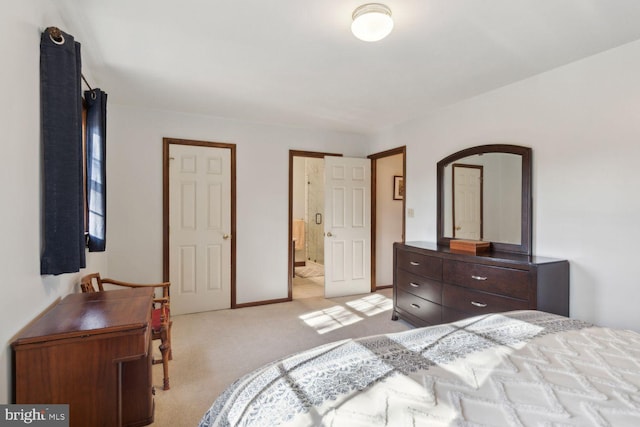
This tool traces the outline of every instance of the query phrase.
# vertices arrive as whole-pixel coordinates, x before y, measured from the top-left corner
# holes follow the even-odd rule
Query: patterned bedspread
[[[201,421],[200,427],[219,426],[454,426],[640,426],[640,333],[596,327],[583,322],[537,311],[519,311],[477,317],[453,323],[389,334],[335,342],[293,355],[265,366],[236,381],[214,402]]]

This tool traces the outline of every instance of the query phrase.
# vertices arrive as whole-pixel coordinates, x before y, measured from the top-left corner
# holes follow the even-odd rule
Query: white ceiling
[[[393,12],[395,27],[390,36],[377,43],[361,42],[350,33],[351,11],[367,1],[345,0],[56,0],[63,23],[50,23],[74,35],[82,44],[83,62],[95,84],[109,93],[109,103],[130,105],[217,116],[241,120],[366,133],[372,133],[454,103],[640,38],[640,0],[384,0]]]

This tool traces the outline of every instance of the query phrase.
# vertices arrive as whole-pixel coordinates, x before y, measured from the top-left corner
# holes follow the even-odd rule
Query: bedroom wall
[[[4,161],[0,171],[0,198],[2,202],[0,229],[2,240],[0,247],[0,270],[2,274],[0,282],[0,340],[2,347],[0,354],[0,403],[8,403],[12,397],[10,344],[17,332],[60,297],[75,290],[81,273],[56,276],[40,276],[40,155],[39,50],[41,30],[49,26],[58,26],[64,30],[64,26],[52,3],[47,1],[27,2],[20,0],[11,0],[3,3],[0,25],[5,36],[0,37],[0,49],[4,57],[0,85],[3,101],[0,105],[0,124]],[[106,271],[106,254],[88,254],[87,261],[88,269]]]
[[[640,41],[631,43],[457,104],[435,113],[398,126],[377,136],[375,144],[377,151],[402,145],[407,145],[407,209],[414,209],[415,217],[407,217],[407,240],[436,240],[436,162],[447,155],[466,147],[491,143],[508,143],[529,146],[533,148],[533,221],[535,254],[568,259],[571,265],[570,316],[609,326],[640,330],[640,312],[635,304],[640,297],[636,268],[637,244],[640,238],[640,199],[637,192],[640,187],[637,160],[640,156]]]
[[[153,281],[162,279],[162,137],[168,137],[230,143],[237,144],[237,232],[235,237],[237,246],[237,300],[239,304],[287,297],[288,221],[288,167],[290,149],[342,153],[347,156],[364,157],[368,152],[366,138],[360,135],[320,131],[247,123],[211,117],[141,109],[111,104],[109,108],[108,132],[109,144],[107,156],[108,190],[108,226],[110,243],[109,262],[111,276],[134,281]]]

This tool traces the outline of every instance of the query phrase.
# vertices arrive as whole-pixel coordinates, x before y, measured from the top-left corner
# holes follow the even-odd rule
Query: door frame
[[[376,214],[376,197],[377,189],[376,180],[377,176],[376,171],[376,161],[380,159],[400,154],[402,155],[402,172],[404,177],[406,177],[406,145],[366,156],[371,160],[371,293],[379,289],[389,288],[391,286],[386,286],[376,287],[376,223],[377,219]],[[289,150],[288,223],[288,239],[287,243],[288,263],[288,292],[287,301],[292,301],[294,263],[293,252],[290,247],[293,237],[292,233],[293,215],[293,157],[299,157],[322,158],[326,156],[343,156],[342,154],[295,150]],[[406,229],[406,190],[407,180],[404,178],[405,191],[405,195],[402,200],[402,242],[405,243]]]
[[[287,242],[288,264],[288,293],[286,301],[293,301],[293,277],[295,265],[294,253],[291,247],[291,243],[293,240],[292,228],[293,224],[293,181],[294,157],[323,158],[326,156],[333,156],[342,157],[342,154],[321,152],[294,150],[289,150],[289,163],[288,206],[288,238]]]
[[[376,287],[376,240],[377,236],[376,232],[377,220],[376,209],[377,211],[377,160],[401,154],[402,156],[402,175],[404,178],[405,194],[402,199],[402,243],[405,243],[406,229],[406,188],[407,184],[406,175],[406,146],[402,146],[366,156],[371,160],[371,239],[371,293],[379,289],[391,288],[393,285]]]
[[[164,137],[163,140],[163,281],[170,281],[170,273],[169,262],[170,258],[169,235],[169,181],[169,168],[170,154],[169,150],[171,144],[197,146],[215,148],[230,149],[230,205],[231,239],[230,260],[231,264],[230,269],[230,291],[231,295],[230,308],[237,308],[236,299],[236,186],[236,144],[203,141],[169,138]]]

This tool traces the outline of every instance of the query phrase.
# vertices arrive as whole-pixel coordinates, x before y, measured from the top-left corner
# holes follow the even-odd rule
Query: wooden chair
[[[168,364],[169,360],[172,359],[171,348],[171,330],[172,322],[170,318],[170,283],[166,282],[155,284],[140,284],[124,282],[112,279],[105,278],[101,278],[99,273],[92,273],[81,278],[80,286],[83,293],[92,292],[105,291],[103,284],[107,284],[131,288],[149,287],[162,289],[162,297],[154,297],[151,320],[151,334],[153,340],[160,340],[160,344],[159,349],[161,353],[161,359],[152,359],[153,364],[163,363],[163,389],[166,390],[170,389],[169,381]]]

